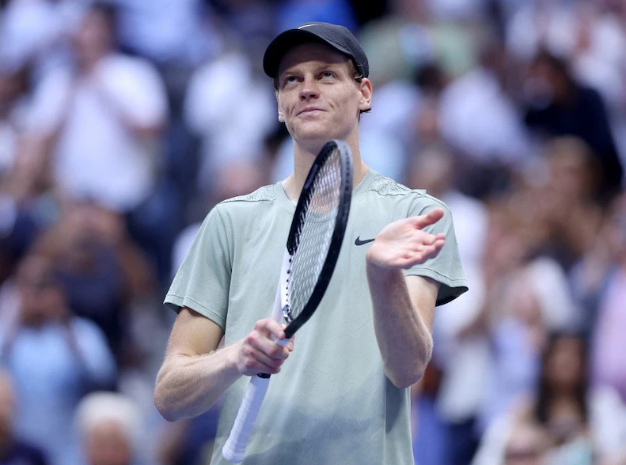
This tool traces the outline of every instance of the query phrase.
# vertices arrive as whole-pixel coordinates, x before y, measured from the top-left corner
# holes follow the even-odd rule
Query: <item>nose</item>
[[[319,89],[317,83],[313,77],[307,77],[303,80],[300,92],[300,99],[304,101],[305,100],[314,99],[319,97]]]

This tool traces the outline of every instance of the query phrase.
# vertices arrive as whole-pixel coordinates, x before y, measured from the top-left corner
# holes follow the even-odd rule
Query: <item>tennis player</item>
[[[285,180],[243,196],[219,203],[207,216],[164,301],[178,312],[165,359],[156,381],[155,402],[162,415],[170,421],[202,414],[224,393],[212,464],[226,463],[220,454],[238,411],[250,375],[275,373],[248,443],[244,464],[340,464],[413,465],[410,425],[410,386],[420,379],[434,348],[431,333],[435,306],[449,302],[467,290],[450,212],[443,203],[422,191],[411,190],[371,170],[360,157],[358,137],[360,114],[369,110],[373,99],[367,57],[354,36],[344,27],[323,23],[310,23],[279,34],[266,49],[263,65],[266,74],[274,80],[279,120],[285,124],[294,142],[294,173]],[[286,238],[297,200],[310,166],[324,143],[334,138],[348,142],[353,155],[355,187],[347,230],[333,278],[315,315],[286,347],[280,347],[269,338],[284,338],[282,326],[270,318]],[[226,344],[217,350],[223,336]]]

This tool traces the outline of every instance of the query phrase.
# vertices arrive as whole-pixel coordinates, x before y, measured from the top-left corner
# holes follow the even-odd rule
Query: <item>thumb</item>
[[[414,226],[419,229],[422,229],[437,222],[444,216],[444,212],[442,208],[437,207],[431,210],[425,214],[415,217]]]

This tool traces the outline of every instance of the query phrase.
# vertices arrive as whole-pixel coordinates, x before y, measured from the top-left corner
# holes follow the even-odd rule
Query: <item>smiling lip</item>
[[[305,108],[298,113],[298,115],[306,113],[319,112],[324,111],[319,108],[313,107],[308,107],[306,108]]]

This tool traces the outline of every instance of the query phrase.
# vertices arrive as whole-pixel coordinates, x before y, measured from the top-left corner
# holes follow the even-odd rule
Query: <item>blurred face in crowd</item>
[[[111,211],[89,204],[78,204],[72,206],[68,206],[63,215],[60,225],[62,229],[60,236],[61,243],[59,247],[65,260],[65,264],[74,268],[81,268],[91,266],[99,250],[106,244],[115,245],[122,235],[124,226],[119,215]]]
[[[552,103],[560,103],[567,99],[570,91],[570,86],[566,69],[554,59],[546,55],[539,55],[531,65],[529,69],[526,81],[526,88],[527,96],[532,101],[542,105],[546,105]]]
[[[15,400],[13,386],[10,379],[6,373],[0,371],[0,445],[6,440],[10,438],[12,434],[12,426],[14,414]]]
[[[554,141],[548,145],[548,157],[550,169],[550,179],[549,186],[556,194],[570,202],[574,200],[586,198],[592,194],[593,186],[593,171],[590,162],[590,156],[584,143],[575,139],[567,138],[561,138]]]
[[[582,341],[579,338],[571,336],[566,336],[558,338],[553,344],[551,352],[548,356],[546,362],[546,367],[548,380],[553,387],[557,389],[569,389],[580,384],[584,376],[584,349]]]
[[[96,10],[87,14],[83,19],[74,39],[74,43],[79,62],[83,66],[90,66],[111,52],[113,45],[113,34],[110,19],[105,13]]]
[[[36,256],[29,256],[19,266],[16,279],[21,301],[21,323],[28,326],[40,326],[49,322],[63,317],[66,310],[66,304],[65,295],[60,283],[54,275],[50,261],[45,258]]]
[[[368,109],[371,97],[371,85],[365,77],[359,84],[354,77],[355,70],[351,61],[344,55],[323,44],[309,43],[292,48],[285,55],[280,64],[276,94],[278,105],[279,120],[285,123],[289,132],[296,142],[306,149],[316,151],[326,142],[331,139],[353,140],[358,134],[359,111]]]
[[[125,429],[113,420],[104,420],[90,428],[86,438],[86,453],[89,465],[127,465],[131,463],[131,450]]]

